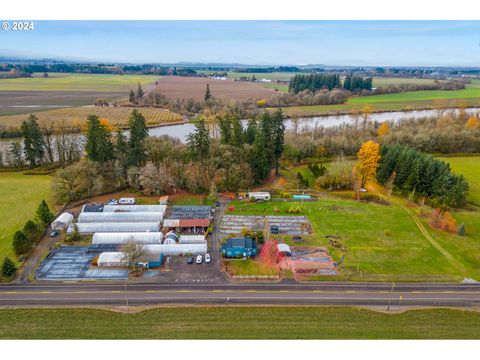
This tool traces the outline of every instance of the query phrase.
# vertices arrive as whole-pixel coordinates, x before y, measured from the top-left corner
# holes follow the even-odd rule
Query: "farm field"
[[[64,74],[49,74],[49,77],[44,78],[37,75],[31,78],[0,79],[0,91],[65,91],[110,92],[125,92],[126,98],[130,89],[136,89],[139,82],[146,91],[148,86],[153,84],[161,77],[154,75],[125,75],[103,74],[79,74],[68,73]]]
[[[470,187],[469,196],[469,200],[476,204],[480,206],[480,156],[466,156],[464,157],[449,157],[439,158],[439,159],[449,163],[453,171],[459,174],[463,174],[469,183]]]
[[[338,279],[364,281],[458,281],[468,276],[476,278],[480,276],[479,268],[480,258],[475,258],[478,250],[469,257],[465,256],[469,249],[477,249],[475,241],[480,234],[472,229],[473,237],[464,243],[451,234],[436,232],[425,226],[434,238],[441,243],[453,241],[458,245],[449,247],[447,251],[459,262],[461,266],[453,266],[445,256],[436,249],[422,233],[404,207],[403,203],[388,205],[361,202],[325,195],[318,202],[283,202],[251,203],[236,201],[232,203],[234,211],[227,214],[255,215],[266,214],[284,214],[287,209],[293,206],[299,206],[311,222],[314,234],[306,237],[304,245],[313,246],[327,246],[335,261],[341,257],[341,252],[330,244],[327,237],[335,236],[347,249],[345,262]],[[287,236],[286,241],[292,245]],[[473,213],[472,217],[479,216]]]
[[[185,99],[192,98],[198,101],[204,99],[207,84],[209,84],[211,94],[215,97],[220,98],[236,100],[259,99],[269,99],[277,93],[274,90],[265,88],[255,83],[245,82],[238,82],[231,80],[222,81],[199,77],[190,77],[168,76],[161,78],[158,82],[158,86],[152,91],[164,94],[167,98],[176,99]]]
[[[40,122],[46,120],[58,122],[65,121],[67,125],[78,126],[87,119],[88,115],[96,115],[101,118],[104,118],[110,121],[112,125],[123,127],[127,125],[129,116],[134,108],[128,107],[98,107],[92,106],[90,107],[80,107],[56,109],[35,113]],[[157,108],[136,108],[139,112],[143,114],[146,120],[147,126],[158,125],[169,123],[174,123],[183,121],[183,116],[165,109]],[[6,127],[16,128],[20,126],[23,120],[27,119],[27,115],[17,115],[0,117],[1,124]]]
[[[2,200],[0,203],[0,261],[3,261],[3,256],[8,256],[14,260],[15,258],[11,245],[14,232],[22,228],[27,220],[34,219],[37,207],[43,198],[47,201],[53,213],[52,203],[51,175],[26,175],[22,172],[0,172],[0,196]]]
[[[50,73],[48,78],[43,78],[42,74],[34,74],[33,78],[0,79],[0,116],[5,115],[24,114],[34,111],[43,111],[58,107],[71,107],[89,105],[93,104],[95,100],[101,98],[110,101],[116,101],[127,98],[130,89],[136,89],[139,82],[145,91],[150,90],[155,83],[160,77],[151,75],[126,75],[94,74]]]
[[[342,307],[216,307],[164,308],[149,310],[137,313],[121,313],[96,309],[0,309],[0,339],[7,339],[480,339],[480,314],[476,312],[447,309],[434,309],[412,310],[401,313],[391,314],[356,308]]]
[[[286,115],[292,116],[296,116],[316,114],[323,114],[339,112],[347,112],[355,109],[360,111],[365,104],[370,104],[374,111],[381,111],[428,108],[433,108],[438,105],[444,107],[453,107],[457,106],[461,103],[470,106],[480,106],[480,82],[475,80],[463,90],[445,91],[438,90],[405,92],[401,93],[369,96],[360,96],[352,97],[344,104],[328,105],[308,106],[286,107],[282,109]]]

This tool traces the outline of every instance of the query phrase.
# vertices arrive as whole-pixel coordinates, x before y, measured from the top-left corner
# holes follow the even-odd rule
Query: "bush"
[[[18,230],[14,235],[12,245],[12,247],[16,255],[18,256],[29,253],[33,247],[33,243],[22,231]]]
[[[41,230],[38,224],[31,220],[30,220],[25,223],[23,230],[23,232],[32,242],[36,242],[39,238],[41,233]]]
[[[465,224],[464,223],[460,224],[460,225],[457,230],[457,234],[460,236],[464,236],[465,234]]]
[[[46,226],[51,223],[54,219],[54,215],[53,214],[50,210],[45,200],[42,200],[37,210],[37,215],[39,220]]]
[[[17,268],[15,264],[9,257],[5,257],[2,266],[2,275],[5,277],[10,278],[14,276],[17,270]]]

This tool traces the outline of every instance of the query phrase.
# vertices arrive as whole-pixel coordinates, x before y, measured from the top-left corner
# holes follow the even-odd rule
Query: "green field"
[[[143,86],[145,91],[148,85],[152,84],[161,77],[150,75],[123,75],[101,74],[68,74],[53,74],[47,78],[40,77],[26,78],[0,79],[0,91],[83,91],[106,92],[116,92],[123,91],[127,92],[131,89],[136,89],[139,83]]]
[[[365,104],[369,104],[376,111],[433,108],[439,105],[443,107],[454,107],[462,103],[468,106],[480,106],[480,80],[473,80],[471,85],[467,85],[466,89],[461,90],[447,91],[434,90],[405,92],[401,93],[367,96],[359,96],[351,97],[345,104],[329,105],[307,106],[301,106],[282,108],[285,114],[293,116],[342,112],[348,112],[355,109],[360,111]]]
[[[0,309],[0,339],[7,339],[480,339],[480,314],[476,312],[446,309],[411,310],[403,313],[389,314],[362,309],[343,307],[330,308],[324,307],[224,307],[162,308],[136,313],[125,314],[94,309]]]
[[[0,262],[5,255],[15,259],[11,246],[12,238],[15,231],[21,229],[27,220],[34,219],[37,208],[42,199],[47,200],[51,206],[51,176],[47,175],[25,175],[21,172],[0,172],[0,210]]]
[[[431,234],[447,251],[456,260],[452,263],[446,256],[436,249],[422,233],[402,204],[383,205],[356,201],[324,195],[318,202],[281,202],[251,203],[236,201],[232,203],[235,209],[233,213],[245,215],[278,214],[286,214],[285,210],[292,206],[301,206],[303,215],[309,217],[315,235],[306,236],[304,246],[326,246],[337,261],[343,253],[329,244],[327,236],[336,236],[347,249],[345,262],[338,279],[348,280],[397,281],[460,281],[465,277],[480,278],[480,259],[479,255],[480,231],[469,225],[470,233],[463,237],[431,230],[428,225],[424,225]],[[480,220],[480,213],[472,211],[470,222]],[[292,244],[288,236],[286,242]]]
[[[469,196],[469,200],[480,206],[480,156],[468,156],[464,157],[452,157],[438,158],[449,163],[451,167],[454,172],[459,174],[463,174],[469,183],[470,187]]]

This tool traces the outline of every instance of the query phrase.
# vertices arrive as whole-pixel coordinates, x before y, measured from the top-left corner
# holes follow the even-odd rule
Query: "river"
[[[285,119],[286,130],[293,130],[296,124],[298,131],[305,129],[311,129],[321,127],[332,127],[344,124],[351,124],[356,121],[355,117],[351,115],[330,115],[326,116],[309,117],[294,119]],[[396,122],[405,119],[429,117],[437,115],[437,110],[415,110],[413,111],[401,111],[377,113],[373,113],[369,115],[368,119],[375,122],[392,121]],[[158,136],[167,135],[178,138],[184,143],[187,137],[194,129],[194,124],[190,123],[183,124],[153,127],[149,128],[149,134],[152,136]],[[19,141],[22,139],[0,139],[0,151],[4,152],[10,145],[11,141]],[[470,108],[465,110],[470,114],[479,112],[480,108]],[[458,109],[445,109],[444,112],[453,111],[458,111]],[[357,120],[362,122],[362,116],[358,114]],[[246,119],[242,122],[246,125]],[[84,136],[80,134],[76,136]]]

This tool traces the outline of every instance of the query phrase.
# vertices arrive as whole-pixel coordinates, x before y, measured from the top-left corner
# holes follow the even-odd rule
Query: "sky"
[[[235,63],[255,65],[301,65],[314,64],[348,66],[480,66],[480,21],[34,21],[34,31],[0,30],[0,56],[46,57],[73,60],[124,63],[174,63],[181,62],[216,63]]]

